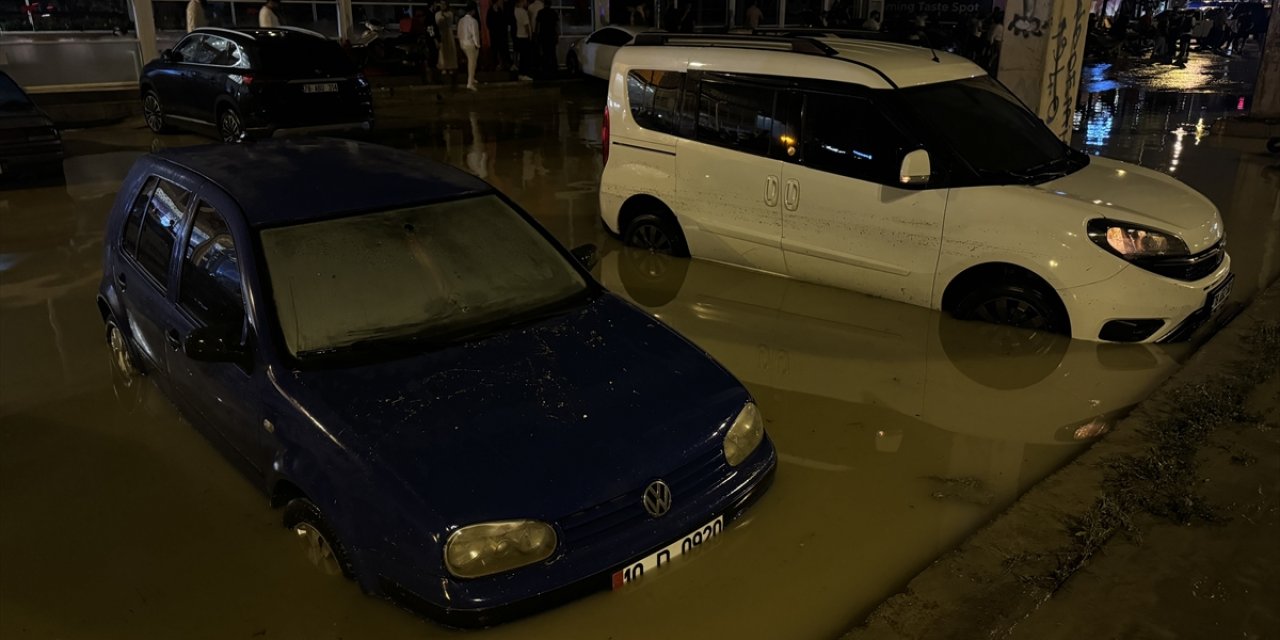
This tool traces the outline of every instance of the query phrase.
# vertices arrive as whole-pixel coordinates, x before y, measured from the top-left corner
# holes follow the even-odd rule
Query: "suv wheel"
[[[111,354],[114,372],[122,386],[131,386],[142,373],[133,354],[128,338],[118,325],[115,320],[107,320],[106,337]]]
[[[220,139],[224,142],[229,143],[234,143],[242,141],[245,135],[242,122],[238,113],[233,107],[223,107],[218,114],[218,122],[217,127]]]
[[[669,219],[650,214],[643,214],[638,216],[629,223],[623,235],[623,240],[626,245],[663,254],[685,257],[689,255],[686,242],[678,225]]]
[[[166,123],[162,106],[158,95],[153,91],[148,90],[143,97],[142,104],[144,119],[149,129],[155,133],[164,133],[169,129]]]

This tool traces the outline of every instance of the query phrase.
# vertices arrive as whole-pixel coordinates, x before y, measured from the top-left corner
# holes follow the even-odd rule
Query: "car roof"
[[[306,222],[356,212],[382,210],[493,192],[491,185],[462,171],[405,151],[357,141],[319,138],[292,140],[270,140],[240,144],[214,144],[164,150],[151,155],[163,162],[202,176],[237,200],[249,225],[256,228]]]
[[[986,75],[985,70],[963,57],[932,49],[874,39],[831,37],[774,37],[749,35],[701,36],[695,34],[676,36],[653,34],[645,37],[665,39],[664,45],[633,44],[622,48],[614,61],[628,66],[655,65],[659,68],[672,68],[665,65],[694,66],[703,71],[750,73],[839,81],[877,88],[898,88],[943,82]]]
[[[199,27],[191,33],[204,33],[228,37],[240,43],[251,42],[259,42],[271,39],[309,38],[326,40],[330,39],[322,34],[313,31],[292,27],[248,28]]]

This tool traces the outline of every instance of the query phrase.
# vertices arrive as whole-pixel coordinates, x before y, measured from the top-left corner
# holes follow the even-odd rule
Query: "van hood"
[[[1185,242],[1193,255],[1216,245],[1223,237],[1224,231],[1220,215],[1214,204],[1198,192],[1170,176],[1135,165],[1105,158],[1091,157],[1088,166],[1067,176],[1037,185],[1034,188],[1059,196],[1069,198],[1091,206],[1101,217],[1150,227],[1175,234]]]

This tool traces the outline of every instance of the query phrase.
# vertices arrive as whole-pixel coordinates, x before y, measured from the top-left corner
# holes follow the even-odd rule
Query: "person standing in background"
[[[880,17],[881,15],[879,11],[872,11],[866,20],[862,23],[861,28],[865,30],[876,31],[880,31],[881,25]]]
[[[538,17],[538,13],[546,6],[543,0],[534,0],[528,4],[527,9],[529,16],[532,30],[531,35],[537,42]]]
[[[457,41],[455,37],[453,23],[453,14],[447,3],[441,2],[437,4],[437,11],[435,15],[436,33],[439,43],[439,54],[437,67],[448,79],[450,86],[456,86],[456,79],[455,74],[458,65],[457,56]]]
[[[751,0],[746,10],[746,26],[751,29],[757,29],[763,19],[764,15],[762,10],[759,6],[759,0]]]
[[[465,12],[458,25],[458,38],[467,61],[467,90],[477,91],[478,89],[475,77],[481,48],[480,27],[477,17],[478,7],[474,0],[470,0],[466,5]]]
[[[532,25],[527,8],[527,0],[517,0],[514,11],[515,37],[515,50],[520,78],[529,79],[532,70],[535,54],[532,47]]]
[[[503,0],[494,0],[487,12],[485,25],[488,30],[495,68],[500,71],[509,71],[511,67],[510,45],[509,36],[511,28],[509,14]]]
[[[186,9],[186,30],[188,33],[196,29],[207,25],[205,0],[189,0]]]
[[[559,67],[558,56],[556,51],[559,40],[559,15],[552,7],[543,7],[537,13],[537,17],[534,23],[534,32],[539,52],[539,65],[544,76],[550,78],[555,76]]]
[[[267,0],[265,4],[258,11],[259,27],[264,28],[274,28],[282,26],[278,13],[280,6],[279,0]]]

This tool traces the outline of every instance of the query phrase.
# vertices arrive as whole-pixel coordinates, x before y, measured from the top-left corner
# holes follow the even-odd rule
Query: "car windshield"
[[[551,243],[499,197],[489,195],[264,230],[261,239],[275,305],[287,349],[299,359],[345,352],[403,348],[408,343],[438,345],[530,321],[560,309],[588,293],[588,283]]]
[[[12,79],[5,74],[0,74],[0,110],[26,109],[30,106],[30,102],[24,93]]]
[[[908,109],[917,120],[945,141],[975,173],[981,176],[1028,181],[1039,181],[1071,173],[1087,164],[1087,155],[1074,151],[1055,136],[1036,115],[1027,110],[1007,89],[987,75],[967,79],[908,88],[900,92]]]
[[[259,39],[257,45],[261,61],[260,68],[266,72],[291,77],[314,77],[318,75],[332,75],[355,74],[354,66],[346,54],[337,43],[316,37],[287,37],[271,39]]]

